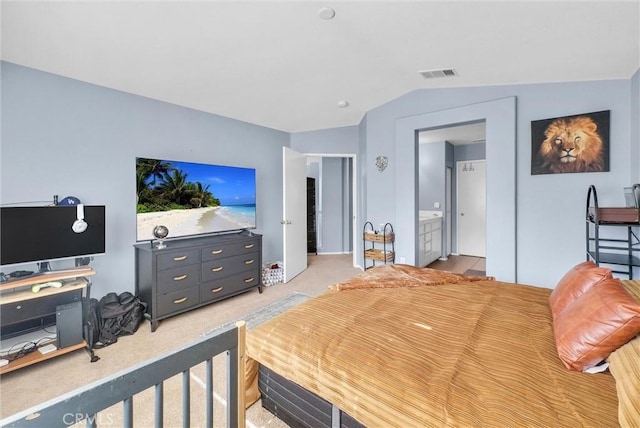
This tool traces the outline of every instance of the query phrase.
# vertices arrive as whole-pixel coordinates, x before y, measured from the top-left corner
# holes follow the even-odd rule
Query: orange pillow
[[[612,274],[611,269],[598,267],[593,261],[585,261],[575,266],[564,275],[552,292],[549,298],[549,304],[552,316],[554,318],[580,296],[589,289],[604,280],[612,278]]]
[[[554,334],[559,357],[567,368],[579,371],[583,371],[598,364],[605,359],[615,350],[627,342],[640,332],[640,304],[627,292],[619,279],[613,278],[604,281],[588,290],[580,296],[554,319],[553,324]]]

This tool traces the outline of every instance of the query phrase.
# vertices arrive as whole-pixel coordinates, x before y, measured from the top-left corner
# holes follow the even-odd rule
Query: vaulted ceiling
[[[359,124],[365,112],[416,89],[630,78],[640,66],[640,7],[638,1],[395,1],[95,1],[1,1],[2,60],[91,83],[285,131],[295,132]],[[420,71],[454,69],[455,76],[426,79]]]

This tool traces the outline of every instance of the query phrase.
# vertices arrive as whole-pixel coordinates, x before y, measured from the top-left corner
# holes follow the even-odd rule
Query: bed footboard
[[[133,427],[133,396],[153,386],[155,390],[153,413],[156,426],[163,426],[163,381],[182,372],[182,410],[183,426],[191,426],[190,411],[191,406],[189,390],[190,368],[205,362],[206,380],[205,426],[213,427],[213,357],[227,352],[227,401],[226,422],[227,427],[239,427],[244,428],[246,423],[244,399],[245,362],[246,358],[245,343],[246,327],[244,321],[213,336],[206,336],[189,345],[152,359],[101,380],[9,417],[0,421],[1,427],[15,427],[68,426],[83,421],[90,427],[96,427],[99,412],[121,401],[123,406],[123,423],[109,422],[125,427]],[[147,421],[151,421],[151,416],[145,416]]]

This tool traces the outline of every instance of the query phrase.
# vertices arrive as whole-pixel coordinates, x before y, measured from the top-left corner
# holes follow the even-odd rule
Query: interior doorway
[[[486,120],[486,137],[487,185],[487,245],[486,273],[502,281],[517,282],[517,263],[518,259],[517,242],[516,191],[517,184],[516,167],[516,97],[506,97],[494,100],[486,101],[409,116],[395,120],[395,159],[403,168],[395,168],[395,221],[394,230],[399,238],[395,246],[397,257],[406,257],[406,262],[414,264],[418,257],[418,230],[417,201],[418,197],[417,180],[417,144],[419,131],[450,126],[454,124],[474,123]]]
[[[486,257],[486,180],[484,178],[481,192],[469,191],[460,196],[458,179],[467,171],[461,171],[466,166],[468,170],[474,161],[483,161],[486,173],[486,120],[478,120],[473,122],[444,124],[437,127],[419,130],[417,138],[419,146],[417,199],[418,217],[423,210],[433,211],[442,216],[442,247],[440,260],[445,260],[451,255],[466,254],[460,250],[460,240],[463,245],[463,251],[470,251],[479,257]],[[469,216],[469,208],[464,205],[471,202],[483,208],[482,225],[474,224],[461,233],[459,225],[460,218],[465,215]],[[462,162],[461,170],[456,166]],[[424,145],[428,145],[429,149],[425,149]],[[425,155],[432,159],[424,159]],[[463,218],[462,225],[466,225]],[[477,251],[480,247],[484,251]],[[477,220],[478,216],[472,217]]]
[[[357,158],[355,154],[328,154],[306,153],[308,169],[307,170],[311,177],[316,178],[316,198],[315,202],[316,212],[315,218],[317,239],[316,238],[317,254],[323,255],[351,253],[353,266],[357,267],[358,230],[357,223],[357,173]]]
[[[329,234],[323,236],[334,237],[333,233],[340,234],[339,240],[345,239],[351,251],[353,266],[357,268],[356,251],[356,228],[357,210],[355,202],[357,198],[357,185],[355,172],[357,165],[355,155],[307,154],[300,153],[287,147],[283,147],[283,219],[281,223],[283,227],[283,249],[284,283],[296,276],[307,268],[307,199],[306,195],[307,187],[307,163],[309,158],[332,159],[341,158],[343,184],[335,186],[329,185],[325,186],[322,172],[324,168],[319,168],[319,202],[316,206],[319,219],[315,226],[319,234],[326,230]],[[330,216],[333,221],[335,216],[323,215],[324,195],[324,187],[327,187],[327,194],[338,194],[342,205],[346,207],[347,215],[339,215],[334,227],[323,227]],[[321,248],[323,240],[320,238],[317,245]],[[336,188],[340,188],[343,192],[336,192]],[[333,201],[326,204],[331,207]],[[328,173],[329,178],[334,174]]]

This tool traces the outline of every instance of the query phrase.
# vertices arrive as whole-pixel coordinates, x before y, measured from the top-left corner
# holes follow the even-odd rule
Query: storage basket
[[[389,251],[385,252],[379,249],[369,249],[365,251],[365,258],[378,261],[388,262],[394,260],[394,251]]]
[[[276,262],[270,262],[263,264],[262,275],[262,284],[265,286],[269,286],[273,285],[277,283],[283,282],[284,278],[284,272],[283,263],[280,261]],[[278,266],[277,268],[273,268],[274,265]]]
[[[608,223],[636,223],[640,222],[640,210],[630,207],[608,207],[604,208],[598,208],[598,221]],[[589,207],[589,216],[592,221],[595,221],[595,207]]]
[[[389,243],[394,241],[394,234],[392,233],[385,233],[387,234],[368,232],[364,232],[364,238],[366,241],[375,242],[385,242]]]

